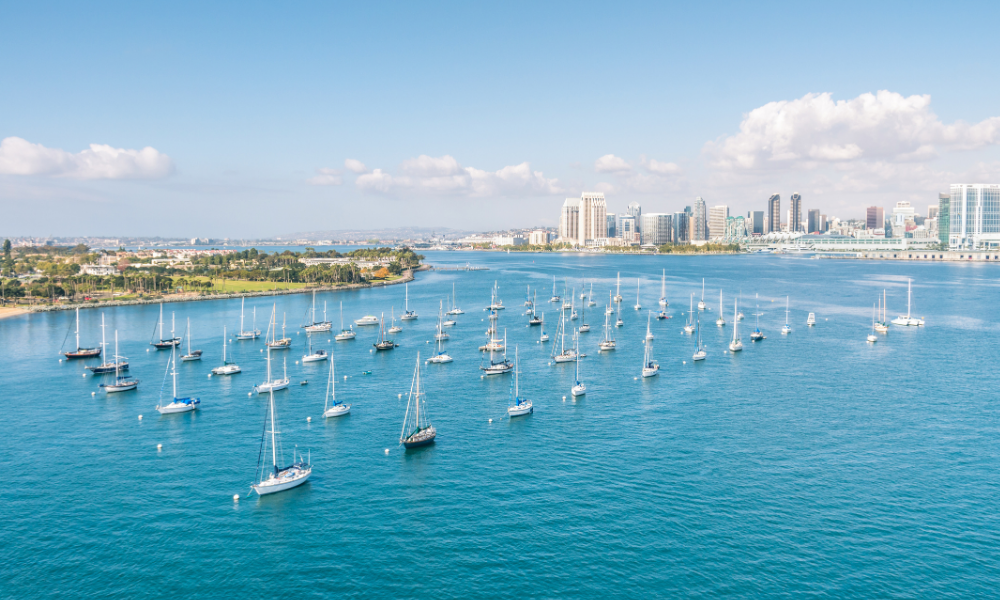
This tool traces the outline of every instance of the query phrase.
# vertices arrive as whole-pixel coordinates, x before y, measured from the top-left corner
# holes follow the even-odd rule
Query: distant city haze
[[[896,5],[725,6],[530,4],[298,4],[287,6],[212,4],[42,6],[24,2],[5,7],[0,49],[10,59],[0,64],[0,236],[145,236],[255,239],[300,232],[420,228],[491,232],[515,227],[560,229],[567,197],[584,202],[584,233],[596,239],[640,235],[645,222],[654,242],[683,235],[695,241],[742,215],[752,233],[779,231],[781,225],[824,231],[834,219],[877,223],[896,215],[907,225],[898,203],[908,201],[919,218],[937,218],[940,197],[958,183],[995,183],[1000,173],[1000,66],[992,38],[972,35],[948,44],[944,33],[1000,18],[1000,5],[907,5],[904,24]],[[955,244],[978,244],[981,233],[958,231]]]

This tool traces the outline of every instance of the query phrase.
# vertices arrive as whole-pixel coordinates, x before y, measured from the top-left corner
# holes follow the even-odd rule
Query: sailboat
[[[786,320],[784,324],[781,329],[781,334],[784,335],[790,334],[792,331],[791,327],[790,327],[788,315],[789,315],[789,298],[790,297],[786,296]]]
[[[292,341],[288,336],[287,338],[285,332],[286,316],[283,312],[282,338],[276,340],[276,321],[272,320],[271,328],[269,326],[269,332],[271,336],[271,341],[266,342],[266,346],[271,349],[278,350],[290,349]]]
[[[533,401],[521,398],[519,394],[519,363],[517,346],[515,346],[514,378],[512,382],[511,393],[508,409],[508,413],[509,417],[522,416],[533,412]]]
[[[653,336],[650,329],[651,315],[649,313],[647,323],[647,333],[645,343],[644,356],[641,374],[644,378],[658,375],[659,367],[658,363],[653,358]]]
[[[724,318],[723,295],[721,288],[720,291],[720,306],[719,317],[716,321],[716,326],[722,327],[726,325],[726,322]]]
[[[530,315],[528,323],[530,327],[531,326],[541,325],[542,321],[537,315],[535,309],[537,298],[537,289],[535,293],[535,298],[532,302],[531,306],[528,313]]]
[[[575,288],[570,295],[571,300],[570,307],[570,320],[577,320],[578,316],[575,307]]]
[[[615,304],[616,311],[616,320],[615,327],[622,327],[624,324],[620,314],[620,302]]]
[[[344,341],[351,340],[356,338],[356,334],[353,330],[353,326],[349,329],[345,329],[344,326],[343,311],[342,300],[340,303],[341,327],[341,332],[334,337],[335,341]]]
[[[614,303],[621,303],[623,299],[620,293],[620,272],[617,274],[616,293],[614,297]]]
[[[159,318],[159,342],[149,342],[158,350],[163,349],[172,348],[180,343],[181,339],[172,335],[172,337],[168,339],[163,337],[163,305],[161,301],[160,305]]]
[[[313,289],[312,296],[312,306],[310,312],[311,323],[303,327],[308,333],[323,332],[329,332],[332,328],[332,323],[326,319],[326,302],[324,302],[324,315],[322,321],[316,321],[316,310],[315,301],[316,291]]]
[[[585,279],[583,283],[584,285],[580,288],[583,290],[578,298],[582,300],[586,299],[587,295],[586,290],[586,281]],[[575,293],[575,288],[574,290],[574,295]]]
[[[506,329],[504,335],[502,344],[503,352],[502,359],[498,361],[493,358],[495,353],[494,346],[496,345],[491,345],[490,354],[490,361],[488,365],[479,367],[483,370],[485,375],[494,375],[507,373],[513,370],[513,365],[506,356]]]
[[[236,336],[236,340],[252,340],[258,338],[262,332],[256,329],[255,322],[255,306],[253,310],[253,325],[252,329],[248,331],[244,330],[244,315],[245,297],[241,301],[241,308],[240,331]]]
[[[304,363],[326,361],[329,357],[325,349],[317,349],[314,353],[311,346],[311,341],[312,335],[307,335],[307,341],[308,345],[307,354],[302,357],[301,362]]]
[[[701,299],[698,303],[698,311],[702,311],[706,310],[707,306],[707,305],[704,301],[705,284],[705,280],[703,277],[703,287]]]
[[[460,315],[465,313],[457,306],[457,302],[455,294],[455,285],[453,281],[453,289],[452,306],[451,310],[448,311],[447,315]]]
[[[690,299],[690,309],[689,309],[687,322],[684,328],[684,332],[688,334],[693,334],[696,328],[695,323],[694,303],[693,298],[694,294],[691,294]]]
[[[202,350],[191,350],[191,341],[190,318],[187,318],[187,325],[186,337],[187,347],[187,354],[181,356],[182,362],[194,361],[201,360],[202,356]]]
[[[76,340],[76,349],[72,351],[64,353],[62,354],[68,359],[81,359],[97,357],[102,354],[102,347],[92,348],[83,348],[80,346],[79,307],[76,307],[76,328],[75,332]],[[103,313],[102,315],[102,324],[103,322]]]
[[[566,326],[565,316],[561,314],[556,334],[560,341],[559,347],[560,351],[556,354],[554,345],[552,357],[555,363],[563,363],[576,360],[578,355],[576,350],[572,347],[567,349],[565,344]]]
[[[571,395],[575,397],[585,395],[587,391],[585,384],[580,381],[580,364],[582,361],[579,357],[579,336],[576,334],[576,354],[577,356],[575,368],[575,383],[571,390]]]
[[[171,349],[171,356],[167,366],[172,377],[172,401],[168,404],[162,404],[162,387],[161,390],[161,404],[156,406],[156,410],[161,414],[169,414],[187,412],[196,410],[200,403],[200,399],[191,397],[179,398],[177,390],[176,347],[174,345]],[[173,335],[174,331],[172,323],[171,334]]]
[[[123,357],[118,356],[118,337],[116,329],[115,334],[115,354],[114,359],[116,367],[114,383],[108,384],[103,384],[100,386],[107,393],[111,393],[127,391],[136,389],[139,383],[139,379],[130,379],[122,374],[121,366]]]
[[[486,351],[491,352],[504,350],[505,346],[503,339],[497,337],[498,329],[498,320],[499,316],[496,311],[491,310],[488,316],[489,322],[489,326],[486,331],[487,341],[485,345],[479,347],[479,351]]]
[[[543,311],[541,318],[540,329],[540,337],[539,342],[542,343],[549,341],[549,336],[545,333],[544,328],[544,317],[545,315]]]
[[[437,327],[437,331],[435,335],[435,339],[439,341],[446,340],[450,337],[448,333],[443,330],[444,313],[443,310],[443,301],[439,301],[439,317]]]
[[[303,461],[300,454],[296,461],[296,452],[293,448],[293,463],[286,467],[279,467],[276,456],[278,427],[276,421],[276,405],[272,391],[269,397],[269,409],[265,420],[265,431],[261,439],[259,458],[265,455],[267,439],[266,433],[270,433],[270,444],[272,452],[272,465],[268,467],[261,465],[259,459],[257,473],[252,488],[260,496],[266,495],[283,491],[296,487],[306,482],[311,475],[312,467],[309,460]],[[266,429],[269,422],[270,430]]]
[[[651,330],[651,323],[652,311],[648,311],[647,316],[647,330],[645,338],[646,342],[654,339],[654,335]]]
[[[557,295],[556,290],[556,279],[553,275],[553,288],[552,297],[550,298],[550,302],[555,303],[561,302],[561,297]]]
[[[414,375],[408,399],[406,411],[400,437],[400,443],[407,449],[423,446],[433,443],[436,437],[436,430],[431,423],[427,415],[425,403],[420,387],[420,360],[418,352]]]
[[[700,330],[700,314],[698,314],[696,318],[697,346],[696,351],[693,356],[693,361],[700,361],[706,358],[707,354],[703,346],[702,341]]]
[[[875,317],[876,311],[876,305],[873,305],[872,327],[871,331],[867,337],[867,343],[875,343],[878,341],[878,337],[876,335],[875,325],[876,325]]]
[[[593,281],[591,281],[590,288],[588,294],[588,299],[587,306],[596,306],[597,304],[595,300],[593,298]]]
[[[351,405],[345,404],[341,401],[336,399],[335,390],[335,369],[334,360],[330,360],[330,369],[324,407],[323,418],[329,418],[342,416],[350,413]]]
[[[578,328],[578,333],[590,332],[590,325],[586,323],[585,312],[585,305],[584,307],[582,302],[581,311],[581,318],[582,324]]]
[[[665,269],[663,269],[661,280],[661,295],[658,302],[661,308],[665,308],[669,306],[666,296],[665,283]]]
[[[755,294],[755,299],[757,302],[754,317],[755,315],[755,327],[751,335],[751,341],[755,342],[762,340],[766,338],[762,332],[759,327],[759,317],[761,314],[759,311],[759,295]]]
[[[534,302],[533,301],[531,292],[529,284],[526,288],[526,294],[524,304],[524,306],[529,308],[533,307]]]
[[[614,337],[614,333],[610,321],[610,314],[605,313],[604,338],[599,344],[599,352],[615,350],[616,348],[616,341]],[[609,296],[609,307],[611,300]]]
[[[283,361],[283,377],[280,379],[272,379],[271,360],[271,346],[267,344],[267,361],[266,382],[259,384],[253,389],[259,394],[286,389],[290,382],[287,376],[287,363]],[[276,325],[275,321],[276,315],[276,307],[272,309],[272,313],[269,325],[269,329]]]
[[[104,374],[129,370],[129,365],[126,359],[115,357],[110,363],[106,359],[102,364],[95,366],[91,366],[85,367],[94,374]],[[101,326],[102,332],[101,352],[106,358],[106,346],[104,313],[102,312]]]
[[[404,312],[400,319],[404,321],[417,319],[418,317],[417,312],[409,310],[408,305],[408,283],[405,284]]]
[[[636,303],[634,306],[634,310],[639,311],[642,309],[639,298],[640,294],[640,283],[641,279],[637,277],[637,298]]]
[[[453,361],[452,357],[443,350],[442,343],[442,339],[436,339],[437,353],[427,360],[428,363],[442,364],[449,363]]]
[[[816,322],[815,313],[811,312],[808,314],[807,321],[807,326],[814,326]]]
[[[908,296],[907,313],[905,317],[901,315],[891,321],[894,324],[904,326],[923,326],[925,320],[911,317],[912,280],[913,279],[908,279]]]
[[[398,346],[394,341],[387,338],[386,336],[387,332],[384,323],[384,313],[382,313],[382,318],[380,322],[380,330],[377,342],[373,345],[377,351],[391,350]]]
[[[495,281],[491,296],[491,303],[487,310],[495,311],[504,310],[503,303],[499,296],[498,283]]]
[[[391,325],[386,332],[390,334],[396,334],[402,331],[402,327],[395,324],[394,311],[394,307],[391,307]]]
[[[887,333],[889,328],[888,326],[886,314],[886,292],[884,288],[883,293],[883,297],[879,299],[879,316],[880,320],[876,322],[874,327],[875,331],[885,334]]]
[[[216,375],[230,375],[242,372],[239,366],[227,360],[227,336],[226,329],[224,326],[223,360],[223,365],[212,369],[212,373]]]
[[[732,352],[738,352],[742,350],[743,346],[741,338],[739,334],[739,319],[737,318],[739,313],[738,308],[738,299],[734,301],[734,312],[733,333],[733,337],[729,345],[729,350]]]

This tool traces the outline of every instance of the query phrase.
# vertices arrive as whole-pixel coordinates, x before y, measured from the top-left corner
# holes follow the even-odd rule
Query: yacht
[[[437,330],[435,334],[435,340],[440,341],[449,339],[449,334],[443,330],[444,324],[444,320],[443,301],[439,301],[439,317],[437,326]]]
[[[694,294],[691,294],[690,299],[690,308],[688,313],[688,317],[686,325],[684,327],[684,332],[688,334],[694,334],[696,329],[695,322],[694,303],[693,298]]]
[[[181,338],[177,337],[172,334],[170,338],[163,338],[163,305],[161,301],[160,305],[159,316],[159,341],[151,341],[150,344],[154,346],[157,350],[172,348],[176,346],[181,342]],[[172,312],[172,325],[171,330],[173,333],[174,327],[174,315]]]
[[[912,279],[908,279],[908,308],[906,316],[901,315],[891,321],[894,324],[904,326],[922,326],[925,324],[923,319],[919,319],[911,316],[912,281]]]
[[[884,288],[882,298],[880,298],[878,315],[880,320],[876,321],[874,328],[876,332],[887,334],[889,328],[885,311],[886,309],[886,292]]]
[[[101,318],[102,340],[100,346],[100,353],[105,356],[105,361],[98,365],[94,366],[87,366],[86,369],[91,371],[93,375],[102,374],[117,373],[129,370],[129,363],[123,358],[116,358],[109,362],[106,359],[106,347],[104,313],[102,311]]]
[[[560,352],[556,353],[556,346],[553,347],[552,354],[552,358],[555,363],[563,363],[577,360],[577,351],[572,347],[567,349],[565,345],[565,317],[561,315],[560,321],[557,327],[556,335],[560,342],[558,347]]]
[[[257,338],[261,335],[260,331],[256,329],[255,322],[255,306],[253,310],[253,325],[252,329],[248,331],[244,330],[244,315],[245,297],[241,301],[241,309],[240,332],[236,335],[236,339],[240,341],[247,340],[252,340]]]
[[[296,460],[297,450],[293,449],[293,463],[286,467],[278,467],[276,437],[279,432],[276,420],[276,404],[272,392],[269,397],[269,409],[265,417],[265,434],[270,432],[270,444],[273,464],[269,467],[261,465],[260,457],[266,455],[267,436],[262,434],[258,462],[258,470],[251,488],[260,496],[266,495],[283,491],[296,487],[306,482],[311,475],[312,467],[309,461],[303,461],[300,454]],[[266,429],[269,422],[270,430]]]
[[[382,351],[391,350],[398,346],[394,341],[389,339],[386,337],[387,333],[384,323],[384,312],[380,321],[380,333],[377,342],[373,345],[376,351]]]
[[[653,348],[653,338],[650,327],[651,313],[649,313],[647,321],[647,334],[645,344],[643,364],[641,374],[643,378],[652,377],[658,375],[659,367],[658,363],[653,358],[652,350]]]
[[[544,328],[544,311],[541,316],[540,331],[540,335],[539,342],[542,343],[549,341],[549,335],[545,333]]]
[[[789,298],[790,297],[786,296],[786,320],[784,324],[781,329],[781,334],[784,335],[790,334],[792,331],[791,327],[790,327],[788,315],[789,315]]]
[[[506,329],[502,343],[503,353],[501,360],[495,360],[494,356],[496,351],[491,348],[490,353],[489,364],[479,368],[484,371],[484,375],[488,376],[493,375],[504,374],[512,371],[514,367],[513,363],[507,359],[505,350],[506,344]]]
[[[411,311],[408,307],[408,283],[404,284],[405,288],[404,311],[403,315],[401,317],[402,321],[410,320],[414,320],[418,318],[416,311]]]
[[[696,351],[693,356],[693,361],[700,361],[706,358],[707,354],[703,346],[700,331],[700,313],[696,319],[697,346]]]
[[[508,416],[511,417],[521,416],[533,413],[533,402],[529,399],[521,398],[519,394],[519,363],[517,346],[515,346],[514,379],[512,383],[511,396],[508,408]]]
[[[703,277],[703,287],[701,299],[698,303],[698,311],[702,311],[706,310],[707,306],[708,305],[704,302],[705,280]]]
[[[639,311],[642,309],[639,298],[640,294],[640,278],[637,278],[637,298],[636,303],[634,306],[634,310]]]
[[[443,350],[441,338],[436,340],[437,349],[437,353],[435,354],[426,361],[429,363],[440,364],[449,363],[453,361],[452,357]]]
[[[311,335],[307,335],[308,344],[307,355],[304,355],[301,360],[302,363],[318,362],[327,360],[329,357],[325,349],[317,349],[314,353],[311,346]]]
[[[224,327],[223,360],[223,365],[212,369],[212,374],[217,375],[231,375],[240,373],[241,371],[239,366],[227,360],[227,336],[226,327]]]
[[[605,313],[604,338],[599,344],[599,352],[616,350],[616,341],[614,337],[614,333],[610,321],[610,314]]]
[[[391,307],[391,324],[387,331],[390,334],[394,334],[402,332],[402,327],[395,324],[394,311],[394,307]]]
[[[585,312],[585,307],[584,303],[581,303],[581,321],[583,321],[578,328],[579,333],[589,332],[591,328],[589,324],[586,323]]]
[[[276,338],[276,321],[272,318],[272,323],[269,329],[271,340],[265,343],[268,348],[276,350],[283,350],[290,349],[292,341],[292,339],[286,336],[285,329],[285,323],[286,319],[283,313],[282,338]]]
[[[761,314],[759,311],[759,295],[755,294],[756,306],[755,315],[755,327],[750,336],[752,342],[760,341],[766,338],[762,332],[759,327],[759,317]]]
[[[311,323],[303,327],[308,333],[327,332],[332,330],[332,323],[326,319],[326,301],[324,304],[323,321],[316,321],[315,290],[312,291],[312,306],[310,312]]]
[[[729,350],[734,353],[742,350],[743,346],[739,331],[739,319],[737,318],[739,313],[738,308],[738,300],[734,300],[734,312],[733,333],[733,337],[729,345]]]
[[[720,289],[720,306],[719,317],[716,321],[716,325],[719,327],[723,327],[727,324],[724,318],[723,295]]]
[[[191,337],[190,318],[187,318],[187,325],[186,337],[187,349],[187,354],[181,356],[182,362],[197,361],[202,359],[202,350],[191,350]]]
[[[553,275],[553,289],[552,296],[549,302],[556,303],[561,302],[561,297],[557,295],[556,290],[556,279]]]
[[[666,297],[665,282],[665,268],[662,273],[661,284],[661,295],[658,302],[661,308],[666,308],[670,305]]]
[[[536,304],[536,301],[532,301],[531,307],[528,312],[529,318],[528,322],[529,326],[536,326],[542,324],[542,319],[537,316],[535,308]],[[535,300],[537,299],[537,290],[535,293]]]
[[[576,370],[575,377],[575,383],[571,390],[571,395],[574,397],[585,395],[587,391],[585,384],[580,381],[580,364],[582,361],[579,357],[579,335],[576,336],[576,354],[578,358],[575,360],[576,364],[575,369]]]
[[[436,430],[431,423],[428,417],[420,386],[420,360],[418,352],[416,366],[407,405],[403,426],[400,437],[400,443],[407,449],[428,445],[434,442],[436,438]]]
[[[619,304],[624,300],[620,293],[620,272],[617,274],[616,293],[613,299],[615,304]]]
[[[813,326],[817,323],[816,322],[815,314],[811,312],[808,314],[807,321],[807,326]]]
[[[115,349],[114,364],[117,366],[113,383],[109,384],[103,384],[100,386],[107,393],[112,393],[128,391],[136,389],[139,383],[139,379],[129,378],[122,374],[121,366],[124,357],[118,356],[118,338],[116,329],[115,334]]]
[[[457,305],[455,293],[455,285],[453,281],[453,287],[452,308],[446,313],[449,315],[461,315],[465,313]]]
[[[80,346],[79,307],[76,307],[76,328],[75,332],[76,338],[76,349],[72,351],[63,353],[66,359],[70,359],[91,358],[100,356],[102,353],[103,346],[95,348],[83,348]],[[103,312],[102,314],[102,328],[103,326]]]
[[[282,378],[272,380],[270,359],[270,349],[267,350],[267,380],[263,383],[256,385],[254,391],[259,394],[282,390],[289,387],[290,381],[287,375],[287,361],[283,359],[283,374]]]
[[[505,306],[504,308],[502,301],[499,296],[498,287],[496,280],[491,295],[491,303],[487,310],[494,311],[504,310]]]
[[[163,404],[161,399],[161,403],[154,408],[161,414],[170,414],[195,411],[200,403],[200,399],[190,397],[182,398],[178,398],[177,387],[176,352],[176,346],[171,348],[171,356],[167,366],[172,377],[172,401],[168,404]],[[162,387],[161,389],[161,397],[162,399]],[[173,334],[172,328],[171,334]]]
[[[328,381],[327,391],[325,395],[325,401],[323,415],[324,418],[331,418],[343,416],[349,413],[351,409],[351,405],[345,404],[341,401],[336,399],[335,388],[335,383],[336,379],[335,372],[335,365],[333,359],[330,362],[330,371]]]
[[[342,300],[340,304],[341,322],[341,332],[334,337],[335,341],[344,341],[351,340],[356,338],[356,334],[353,330],[353,326],[349,329],[345,329],[344,326]]]
[[[359,326],[370,326],[379,325],[379,318],[373,315],[367,315],[359,319],[355,320],[355,324]]]

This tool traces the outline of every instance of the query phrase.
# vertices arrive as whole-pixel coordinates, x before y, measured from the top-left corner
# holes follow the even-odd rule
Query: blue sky
[[[299,231],[412,225],[478,229],[555,224],[562,199],[592,190],[605,191],[611,210],[639,200],[647,211],[676,211],[700,194],[710,205],[728,204],[734,213],[763,208],[767,194],[802,192],[806,207],[843,217],[859,216],[864,206],[910,200],[921,210],[955,179],[997,181],[1000,135],[997,47],[986,24],[997,21],[997,4],[871,3],[674,4],[656,3],[390,3],[172,3],[4,3],[0,11],[0,183],[1,235],[67,235],[268,236]]]

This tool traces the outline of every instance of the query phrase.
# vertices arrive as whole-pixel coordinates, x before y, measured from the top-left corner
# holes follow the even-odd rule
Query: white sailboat
[[[579,358],[579,335],[576,336],[576,354],[577,356],[576,361],[575,383],[571,390],[571,395],[575,397],[585,395],[587,391],[586,385],[580,381],[580,364],[583,360]]]
[[[351,340],[356,338],[356,334],[353,330],[353,326],[349,329],[345,329],[344,326],[343,310],[342,301],[340,303],[341,327],[341,332],[334,337],[335,341],[344,341]]]
[[[176,347],[172,347],[170,360],[167,365],[172,377],[172,399],[170,403],[166,404],[162,404],[162,388],[161,391],[161,404],[156,406],[156,410],[161,414],[170,414],[194,411],[197,409],[200,403],[200,399],[190,397],[182,398],[178,398],[177,387]],[[170,333],[173,335],[173,326]]]
[[[420,360],[418,352],[416,366],[407,405],[403,426],[400,437],[400,443],[407,449],[423,446],[433,443],[436,437],[436,430],[429,420],[420,386]]]
[[[705,280],[703,277],[703,288],[702,292],[701,299],[698,303],[698,311],[702,311],[706,310],[707,306],[704,300],[705,284]]]
[[[303,326],[307,333],[326,332],[332,330],[332,323],[327,320],[326,315],[326,302],[324,302],[324,312],[322,321],[316,321],[316,310],[315,301],[316,291],[313,289],[312,296],[312,306],[310,312],[310,324]]]
[[[236,336],[236,340],[252,340],[258,338],[262,332],[256,329],[255,322],[255,306],[253,310],[253,325],[252,329],[248,331],[244,330],[244,316],[245,298],[241,298],[241,308],[240,331]]]
[[[759,311],[759,295],[755,294],[756,305],[755,308],[755,327],[751,334],[751,341],[753,342],[760,341],[766,338],[762,332],[759,327],[759,317],[761,314]]]
[[[610,314],[605,313],[604,338],[599,344],[599,352],[616,350],[616,342],[610,320]],[[609,307],[611,300],[609,296]]]
[[[738,299],[734,299],[734,312],[733,333],[733,337],[729,345],[729,350],[734,353],[743,350],[743,344],[739,333],[738,304]]]
[[[552,358],[555,363],[562,363],[575,361],[578,355],[576,350],[572,346],[567,349],[565,344],[566,326],[566,321],[564,315],[560,314],[560,320],[557,329],[556,335],[559,339],[559,352],[556,354],[556,346],[553,347],[553,351]]]
[[[792,330],[789,323],[789,298],[790,297],[786,296],[786,319],[785,323],[781,329],[781,334],[784,335],[791,334]]]
[[[588,294],[588,299],[587,306],[596,306],[597,304],[595,300],[593,298],[593,283],[591,280],[590,287]]]
[[[330,370],[327,389],[325,396],[325,400],[323,416],[325,418],[339,417],[348,414],[351,409],[351,405],[345,404],[341,401],[336,399],[335,388],[336,377],[334,360],[330,360]]]
[[[437,348],[437,353],[427,360],[428,363],[441,364],[453,362],[453,358],[444,351],[442,345],[442,340],[438,339],[436,342]]]
[[[697,345],[696,351],[693,356],[693,361],[700,361],[706,359],[707,353],[703,347],[702,340],[700,330],[700,314],[698,314],[696,318],[696,323]]]
[[[690,297],[690,306],[688,314],[688,318],[686,324],[684,328],[684,332],[688,334],[693,334],[696,329],[695,322],[694,303],[693,299],[694,295],[693,292]]]
[[[270,433],[270,445],[272,452],[272,465],[269,467],[258,464],[258,471],[251,488],[260,496],[266,495],[283,491],[296,487],[306,482],[311,474],[312,468],[309,460],[303,461],[300,454],[296,461],[296,452],[293,448],[293,463],[286,467],[279,467],[276,455],[278,429],[276,421],[276,405],[272,391],[269,395],[269,407],[268,414],[265,418],[265,428],[270,422],[270,430],[265,430],[265,435],[262,435],[259,456],[264,456],[266,449],[266,433]]]
[[[808,314],[807,321],[807,326],[814,326],[816,323],[815,313],[811,312]]]
[[[617,305],[622,302],[623,298],[620,293],[620,272],[617,273],[616,293],[614,297],[614,301]]]
[[[446,340],[450,337],[448,333],[444,331],[443,327],[444,317],[443,305],[443,301],[439,301],[439,315],[437,327],[437,331],[435,335],[435,339],[439,341]]]
[[[286,389],[290,382],[287,376],[287,363],[283,362],[283,377],[280,379],[272,379],[271,358],[271,346],[267,344],[267,361],[266,382],[257,385],[254,389],[258,394],[271,392]],[[269,325],[269,329],[275,325],[276,307],[272,309],[271,321]]]
[[[879,319],[875,324],[875,331],[886,335],[889,329],[886,313],[886,289],[883,290],[883,295],[879,300],[879,306],[878,313]]]
[[[411,311],[408,307],[408,283],[405,284],[404,312],[400,319],[404,321],[417,319],[419,317],[415,311]]]
[[[394,307],[391,307],[391,324],[387,331],[388,334],[394,334],[402,332],[402,327],[395,324],[394,311]]]
[[[544,319],[545,313],[543,312],[541,316],[540,331],[540,335],[539,342],[542,343],[549,341],[549,335],[545,333],[544,328]]]
[[[80,345],[80,329],[79,306],[76,309],[76,326],[75,333],[76,343],[75,350],[63,353],[64,357],[68,359],[91,358],[99,356],[102,354],[103,347],[93,348],[82,348]],[[102,314],[102,324],[103,322],[103,312]]]
[[[105,356],[105,360],[99,365],[86,367],[86,369],[91,371],[94,375],[101,374],[116,373],[129,370],[129,365],[126,359],[120,358],[113,358],[112,362],[107,361],[104,314],[102,311],[101,318],[102,341],[101,341],[99,353]]]
[[[557,295],[556,290],[556,279],[553,275],[553,288],[552,297],[550,298],[550,302],[557,303],[561,302],[561,297]]]
[[[163,338],[163,304],[161,301],[159,312],[159,320],[158,324],[159,328],[159,341],[154,342],[150,342],[157,350],[171,348],[175,347],[181,342],[180,338],[173,335],[172,333],[171,338]],[[172,325],[171,332],[173,332],[173,324]],[[172,321],[173,319],[173,312],[172,314]]]
[[[912,279],[908,279],[908,293],[907,314],[904,316],[901,315],[891,321],[894,324],[904,326],[922,326],[925,324],[923,319],[919,319],[911,316],[912,283]]]
[[[585,308],[584,303],[580,303],[582,304],[581,309],[581,318],[582,324],[577,328],[579,333],[589,332],[591,328],[589,324],[586,323],[585,312]]]
[[[720,306],[719,317],[716,321],[716,326],[722,327],[726,325],[724,317],[723,294],[720,288]]]
[[[318,349],[314,352],[311,346],[311,341],[312,335],[307,335],[307,343],[308,345],[307,354],[301,358],[302,363],[307,363],[324,361],[329,358],[327,351],[323,349]]]
[[[107,393],[111,393],[127,391],[136,389],[140,381],[137,379],[131,379],[123,375],[121,367],[124,357],[118,356],[118,336],[116,329],[115,334],[115,347],[114,364],[116,365],[114,382],[110,384],[103,384],[100,386]]]
[[[455,285],[453,281],[453,289],[452,306],[451,310],[448,311],[447,315],[460,315],[465,313],[458,307],[456,298],[455,293]]]
[[[661,280],[661,295],[659,299],[658,303],[661,308],[665,308],[669,306],[669,303],[666,296],[665,283],[665,269],[663,269]]]
[[[186,336],[187,350],[187,354],[181,356],[182,362],[195,361],[201,360],[202,356],[202,350],[191,350],[191,338],[190,317],[187,320]]]
[[[533,400],[521,398],[519,394],[519,362],[517,345],[515,347],[514,377],[512,383],[511,396],[508,408],[508,416],[513,417],[526,415],[533,413]]]
[[[285,330],[286,320],[286,316],[283,312],[282,337],[281,339],[276,338],[276,322],[273,318],[270,328],[269,326],[270,341],[266,341],[266,346],[271,349],[280,350],[290,349],[292,341],[292,339],[286,336]]]
[[[620,310],[621,303],[619,302],[615,304],[616,319],[615,326],[618,327],[623,327],[624,323],[621,317]]]
[[[873,304],[872,326],[871,331],[867,337],[867,343],[875,343],[878,341],[878,337],[876,335],[875,325],[876,325],[875,317],[876,313],[876,305]]]
[[[513,370],[513,365],[506,356],[506,329],[502,343],[503,354],[501,360],[495,360],[496,344],[490,344],[489,365],[483,365],[479,368],[484,371],[484,376],[497,375],[507,373]]]
[[[641,310],[640,297],[640,283],[641,279],[637,277],[637,292],[636,303],[634,306],[634,310],[639,311]]]
[[[495,281],[492,292],[491,297],[491,303],[487,310],[495,311],[504,310],[504,306],[502,301],[499,296],[499,291],[497,282]]]
[[[644,356],[641,374],[644,378],[658,375],[659,367],[658,363],[653,358],[653,338],[650,327],[651,319],[651,313],[649,313],[647,323],[647,334],[645,342]]]
[[[531,306],[528,312],[529,318],[528,325],[531,326],[541,325],[542,321],[536,314],[537,295],[537,291],[536,289],[534,296]]]
[[[570,296],[571,300],[570,307],[570,320],[577,320],[578,316],[575,307],[575,288]]]
[[[212,373],[216,375],[232,375],[242,372],[239,366],[227,360],[227,336],[226,329],[224,326],[223,361],[223,365],[212,369]]]

